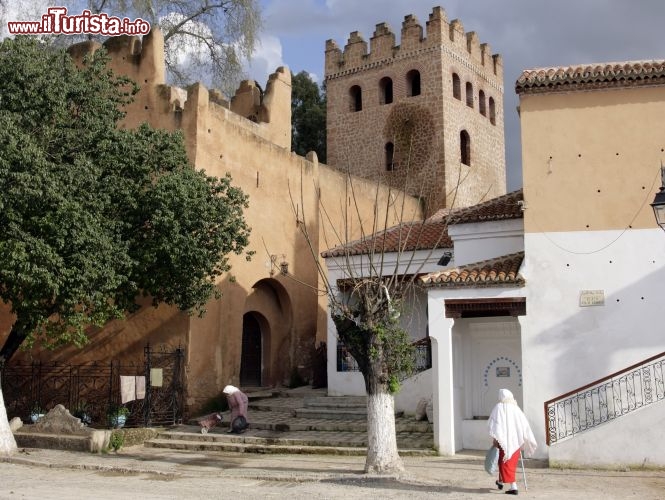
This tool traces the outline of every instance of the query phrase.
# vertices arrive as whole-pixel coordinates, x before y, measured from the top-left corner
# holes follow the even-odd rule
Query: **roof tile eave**
[[[526,286],[525,279],[520,281],[508,282],[488,282],[480,283],[474,282],[452,283],[433,283],[420,285],[426,288],[442,288],[453,289],[460,288],[458,289],[467,288],[522,288]]]
[[[519,271],[524,259],[524,250],[510,254],[479,262],[423,275],[419,278],[423,286],[432,287],[477,287],[509,285],[514,286],[526,283]]]
[[[583,90],[589,88],[628,87],[665,84],[665,60],[650,60],[646,61],[633,61],[589,64],[564,67],[525,69],[515,82],[515,89],[518,94],[557,92],[572,90]]]

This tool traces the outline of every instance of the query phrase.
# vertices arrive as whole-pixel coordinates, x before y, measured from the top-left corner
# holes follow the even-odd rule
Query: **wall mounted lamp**
[[[653,209],[657,224],[665,231],[665,166],[661,166],[661,186],[658,193],[656,193],[654,200],[651,204]]]

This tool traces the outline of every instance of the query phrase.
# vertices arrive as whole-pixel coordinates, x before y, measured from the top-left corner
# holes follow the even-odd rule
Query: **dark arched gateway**
[[[260,387],[262,383],[262,334],[259,322],[253,313],[246,313],[243,317],[242,352],[241,356],[240,383],[241,387]]]

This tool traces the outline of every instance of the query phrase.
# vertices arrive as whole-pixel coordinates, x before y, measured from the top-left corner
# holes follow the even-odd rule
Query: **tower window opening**
[[[471,151],[470,136],[466,130],[462,130],[460,133],[460,145],[461,159],[461,163],[470,166],[471,164]]]
[[[453,97],[459,100],[461,100],[461,87],[460,80],[459,76],[455,73],[452,74],[453,92]]]
[[[355,85],[350,88],[351,111],[356,112],[362,110],[362,91],[360,86]]]
[[[466,85],[466,102],[467,106],[473,108],[474,106],[473,86],[471,82],[467,82]]]
[[[391,141],[385,144],[385,167],[386,171],[391,171],[395,170],[396,166],[394,159],[394,145]]]
[[[420,72],[416,70],[412,70],[407,73],[407,90],[409,96],[417,96],[421,94],[421,79]]]
[[[392,79],[388,77],[385,77],[380,80],[379,84],[380,90],[380,104],[389,104],[393,102],[393,84]]]
[[[496,125],[496,119],[495,102],[494,100],[491,96],[489,99],[489,118],[492,125]]]
[[[482,116],[486,116],[487,115],[486,110],[486,101],[485,94],[483,90],[479,90],[479,111]]]

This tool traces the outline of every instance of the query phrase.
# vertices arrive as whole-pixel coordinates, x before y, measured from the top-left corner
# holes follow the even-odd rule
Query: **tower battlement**
[[[489,44],[481,43],[477,34],[473,31],[465,32],[462,22],[456,19],[449,22],[443,7],[434,7],[424,29],[414,14],[405,15],[401,28],[400,45],[396,44],[396,35],[386,22],[378,23],[368,45],[362,34],[357,31],[351,32],[343,51],[334,40],[326,40],[325,63],[325,75],[346,74],[365,68],[370,65],[410,56],[414,51],[433,48],[441,46],[474,64],[482,71],[503,81],[503,68],[501,55],[491,53]]]
[[[505,193],[505,153],[503,125],[503,70],[501,56],[492,54],[490,44],[482,43],[476,31],[466,31],[460,19],[449,20],[443,8],[434,7],[424,27],[412,13],[404,16],[400,31],[396,34],[386,22],[377,23],[369,42],[357,30],[351,33],[343,48],[333,40],[326,41],[325,76],[327,99],[327,161],[330,166],[347,170],[358,176],[390,182],[423,199],[428,215],[439,209],[476,204],[485,196],[497,196]]]

